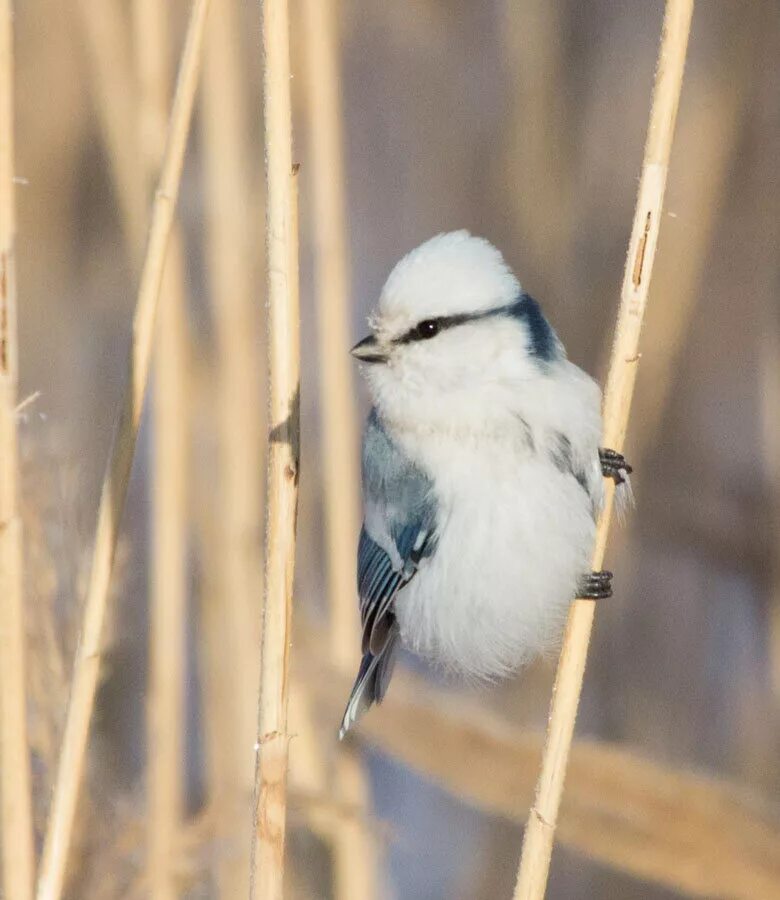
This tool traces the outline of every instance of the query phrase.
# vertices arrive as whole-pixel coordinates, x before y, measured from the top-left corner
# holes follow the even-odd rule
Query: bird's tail
[[[374,703],[379,704],[385,696],[395,663],[399,634],[395,627],[389,635],[384,647],[375,655],[369,652],[365,653],[343,717],[339,733],[339,740],[343,739],[347,732]]]

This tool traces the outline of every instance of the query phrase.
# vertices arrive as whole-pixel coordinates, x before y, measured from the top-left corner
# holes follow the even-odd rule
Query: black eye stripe
[[[464,313],[424,320],[420,322],[392,342],[398,345],[407,344],[431,339],[443,331],[465,323],[480,321],[485,319],[504,316],[524,322],[528,330],[530,338],[530,352],[544,364],[565,356],[562,346],[543,314],[537,302],[529,294],[521,293],[516,300],[508,304],[476,313]]]
[[[478,314],[462,314],[423,320],[401,336],[393,341],[394,344],[406,344],[430,339],[445,330],[467,322],[485,318],[486,313]]]

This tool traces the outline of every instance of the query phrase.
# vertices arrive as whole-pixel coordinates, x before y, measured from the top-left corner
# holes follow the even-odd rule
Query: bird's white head
[[[494,396],[517,389],[518,384],[540,376],[555,361],[564,357],[563,348],[535,302],[523,290],[498,250],[485,240],[459,231],[438,235],[410,252],[392,270],[369,322],[372,334],[354,347],[352,352],[361,362],[377,408],[395,420],[430,421],[445,417],[450,423],[472,415]]]

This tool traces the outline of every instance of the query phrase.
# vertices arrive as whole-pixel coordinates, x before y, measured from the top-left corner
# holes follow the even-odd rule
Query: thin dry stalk
[[[145,204],[139,177],[135,95],[131,87],[134,83],[132,62],[127,37],[128,30],[124,10],[118,0],[79,0],[77,6],[85,39],[90,75],[89,82],[94,93],[98,119],[110,157],[122,227],[133,261],[139,260],[144,238]]]
[[[26,702],[26,659],[23,582],[22,527],[19,506],[19,486],[17,414],[18,363],[17,308],[15,256],[14,131],[14,99],[13,14],[11,0],[0,0],[0,790],[2,794],[0,829],[2,844],[4,896],[11,900],[27,900],[32,897],[35,865],[33,838],[31,781]]]
[[[90,578],[82,623],[81,637],[74,664],[73,679],[38,888],[38,900],[56,900],[63,890],[79,791],[83,775],[90,723],[100,671],[103,627],[106,615],[108,591],[120,520],[126,494],[149,370],[157,300],[159,295],[168,240],[172,225],[198,77],[203,35],[209,0],[195,0],[184,47],[160,180],[153,208],[149,235],[133,324],[133,336],[126,391],[101,494]]]
[[[672,391],[678,361],[685,345],[701,289],[713,233],[724,196],[730,166],[737,148],[746,109],[744,80],[734,74],[725,85],[702,84],[692,80],[687,83],[689,116],[680,123],[676,140],[682,159],[695,150],[696,165],[689,166],[683,183],[678,183],[675,193],[675,207],[683,211],[684,245],[680,244],[678,251],[661,254],[654,275],[654,300],[644,322],[644,340],[654,351],[643,363],[634,400],[634,419],[636,426],[632,431],[631,460],[635,468],[640,468],[644,456],[655,444]],[[680,219],[667,224],[670,232],[675,230]]]
[[[178,896],[175,869],[184,808],[187,575],[187,409],[184,397],[187,390],[187,327],[185,310],[184,251],[179,233],[172,232],[162,286],[163,296],[159,309],[155,353],[154,414],[154,530],[153,583],[150,610],[150,678],[148,708],[149,798],[149,875],[153,898],[172,898]]]
[[[640,183],[622,290],[614,343],[604,400],[604,445],[619,451],[623,447],[639,357],[638,345],[657,242],[674,128],[679,100],[694,0],[667,0],[650,120]],[[581,689],[594,613],[593,601],[576,600],[572,606],[567,623],[552,700],[545,748],[535,802],[531,809],[526,829],[514,900],[544,897],[556,824]],[[614,489],[608,483],[606,502],[598,523],[593,570],[602,568],[614,499]]]
[[[780,317],[773,307],[765,313],[764,329],[760,337],[761,389],[761,422],[763,434],[762,449],[769,494],[770,520],[774,527],[769,529],[774,538],[771,554],[768,643],[769,665],[772,689],[776,700],[780,700],[780,547],[777,540],[780,535]]]
[[[780,309],[777,303],[780,274],[773,250],[780,240],[780,196],[776,190],[766,189],[776,176],[776,158],[771,152],[764,155],[756,177],[763,200],[757,210],[765,251],[758,270],[759,283],[763,282],[765,299],[760,314],[759,356],[760,362],[760,409],[761,445],[768,498],[768,533],[770,537],[769,558],[767,644],[770,681],[776,708],[780,710]],[[767,127],[776,135],[780,130],[780,111],[770,98],[775,98],[780,81],[777,68],[772,66],[780,40],[780,33],[776,29],[771,38],[758,42],[763,53],[759,60],[768,60],[762,64],[776,75],[764,84],[761,91],[762,109],[768,112]],[[751,72],[756,64],[751,54]]]
[[[186,623],[187,465],[186,365],[187,347],[185,305],[184,252],[181,236],[173,223],[162,283],[162,297],[156,325],[155,368],[153,415],[153,563],[150,611],[150,670],[147,721],[148,766],[148,879],[151,895],[159,900],[173,900],[179,893],[175,869],[183,818],[184,720],[186,663],[185,634]],[[134,0],[133,9],[136,67],[140,92],[139,133],[144,179],[148,194],[152,193],[165,148],[170,90],[168,12],[157,0]]]
[[[207,704],[206,729],[208,779],[219,836],[231,849],[217,858],[215,876],[219,897],[246,897],[248,890],[250,845],[245,825],[251,810],[259,667],[260,619],[258,612],[262,591],[263,450],[264,410],[260,401],[259,306],[253,293],[252,201],[247,188],[250,178],[247,82],[239,53],[241,33],[235,0],[224,0],[212,12],[204,62],[202,123],[205,185],[207,197],[207,264],[216,333],[219,487],[215,510],[220,525],[215,529],[217,586],[208,601],[217,608],[208,610],[209,629],[203,641],[214,645],[205,655],[215,663],[203,674],[216,701]]]
[[[266,241],[268,274],[269,432],[264,607],[255,787],[250,897],[265,900],[282,900],[286,814],[286,788],[289,746],[287,728],[288,674],[298,486],[300,377],[296,179],[292,169],[292,137],[290,80],[289,13],[287,0],[265,0],[263,5],[264,91],[267,203]]]
[[[334,0],[306,0],[303,6],[307,87],[306,111],[312,172],[317,304],[318,311],[320,407],[322,411],[323,471],[330,651],[335,664],[347,670],[354,664],[354,651],[359,632],[354,582],[354,559],[359,523],[358,431],[351,363],[346,350],[350,343],[350,286],[346,228],[340,68],[338,25]],[[335,820],[333,833],[335,889],[336,898],[368,898],[376,894],[376,846],[371,834],[357,818]],[[335,775],[339,796],[352,805],[367,803],[368,793],[365,770],[355,749],[343,746],[337,756]]]

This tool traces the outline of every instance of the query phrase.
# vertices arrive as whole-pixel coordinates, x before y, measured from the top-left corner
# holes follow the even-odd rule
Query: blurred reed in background
[[[553,320],[574,360],[601,377],[612,330],[642,151],[663,4],[521,0],[290,1],[295,162],[300,162],[302,453],[292,658],[287,893],[291,897],[497,898],[511,896],[522,827],[535,782],[552,675],[550,660],[501,686],[465,690],[411,664],[346,748],[336,745],[337,725],[359,653],[351,566],[358,526],[357,429],[366,404],[346,356],[394,260],[436,231],[465,226],[495,242]],[[627,452],[636,469],[637,509],[615,535],[606,564],[616,572],[616,595],[597,617],[548,897],[771,897],[780,893],[780,580],[778,175],[780,16],[772,0],[697,4]],[[149,411],[142,419],[100,643],[103,661],[64,893],[69,897],[245,897],[248,877],[262,595],[266,393],[261,9],[246,0],[214,0],[207,25],[200,84],[160,300]],[[29,0],[15,5],[15,163],[19,386],[10,407],[19,435],[28,711],[36,865],[40,864],[91,560],[101,482],[123,393],[133,311],[177,68],[191,7],[187,0]],[[7,844],[3,876],[8,900],[26,897],[22,869],[9,870]],[[5,735],[3,789],[24,784],[8,767]],[[5,657],[3,698],[14,692],[12,666]],[[3,653],[13,637],[4,619]]]

